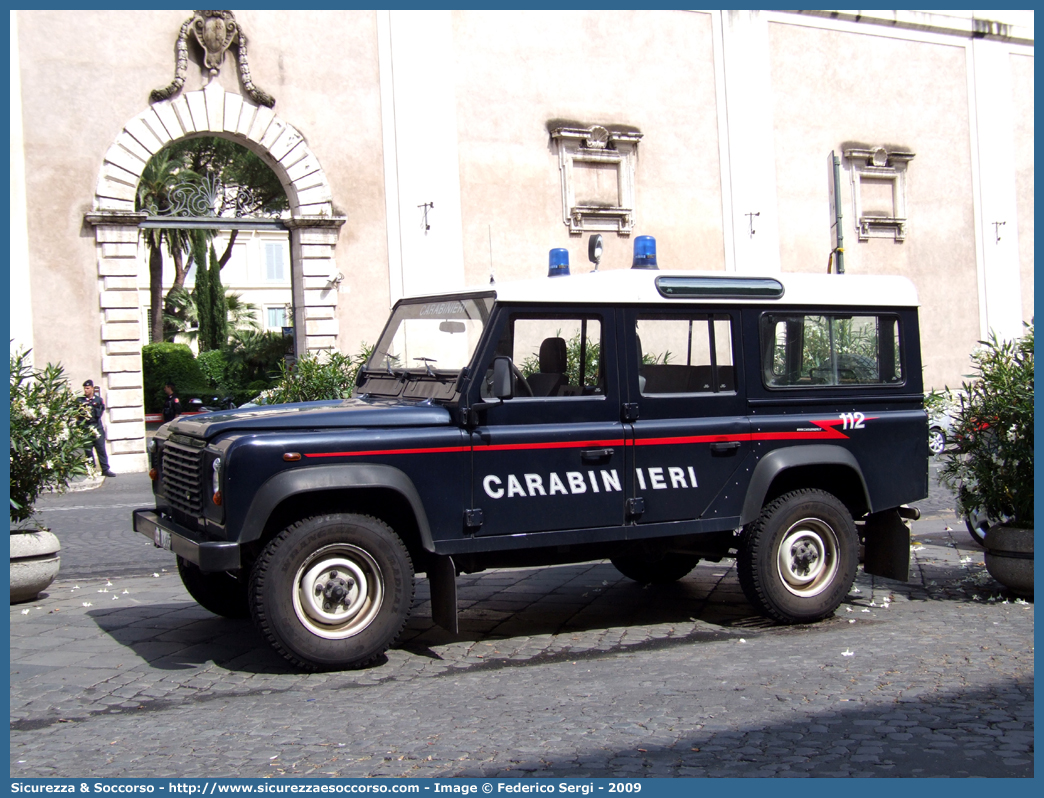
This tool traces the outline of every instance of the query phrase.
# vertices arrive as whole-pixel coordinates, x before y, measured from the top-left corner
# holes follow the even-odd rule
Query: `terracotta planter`
[[[1020,596],[1033,597],[1033,530],[996,525],[988,530],[984,544],[986,549],[985,560],[986,568],[992,577]]]
[[[56,536],[48,531],[21,531],[10,534],[10,587],[11,603],[33,600],[54,581],[59,571],[60,559],[59,555],[60,545]]]

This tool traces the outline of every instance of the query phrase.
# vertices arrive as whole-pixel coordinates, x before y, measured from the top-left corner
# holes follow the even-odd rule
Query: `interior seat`
[[[561,388],[567,384],[566,372],[567,368],[567,348],[565,340],[560,337],[545,338],[541,345],[539,351],[539,363],[540,371],[530,375],[527,379],[535,397],[557,396]]]

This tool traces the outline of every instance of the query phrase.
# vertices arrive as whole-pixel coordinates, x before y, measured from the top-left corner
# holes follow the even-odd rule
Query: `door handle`
[[[736,441],[732,441],[730,442],[715,442],[711,444],[711,451],[714,453],[735,453],[740,447],[740,442]]]
[[[581,450],[581,459],[585,461],[592,461],[599,460],[611,457],[614,453],[614,449],[610,448],[601,448],[599,449],[589,449]]]

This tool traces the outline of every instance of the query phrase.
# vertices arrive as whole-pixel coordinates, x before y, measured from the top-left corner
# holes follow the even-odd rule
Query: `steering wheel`
[[[521,394],[530,397],[535,397],[532,388],[524,376],[513,361],[509,361],[512,373],[515,379],[515,393]],[[520,384],[523,390],[518,390]]]

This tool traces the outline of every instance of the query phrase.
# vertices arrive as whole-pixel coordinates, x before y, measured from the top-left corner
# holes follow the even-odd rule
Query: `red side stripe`
[[[821,428],[817,432],[812,430],[666,437],[658,438],[643,438],[632,441],[623,439],[482,445],[474,447],[474,451],[480,452],[560,449],[606,446],[644,446],[726,442],[745,442],[767,440],[831,440],[848,439],[848,436],[835,428],[843,423],[842,418],[814,420],[809,422]],[[309,458],[394,455],[400,454],[447,453],[472,451],[470,446],[443,447],[312,453],[303,455]]]
[[[574,448],[601,446],[624,446],[627,442],[623,439],[616,439],[612,440],[577,441],[565,442],[529,443],[485,445],[476,446],[475,451],[479,452],[496,451]]]
[[[337,452],[307,453],[303,456],[310,458],[327,457],[370,456],[402,454],[441,453],[464,452],[470,451],[471,446],[458,446],[454,447],[417,448],[407,449],[373,450],[363,451]]]

